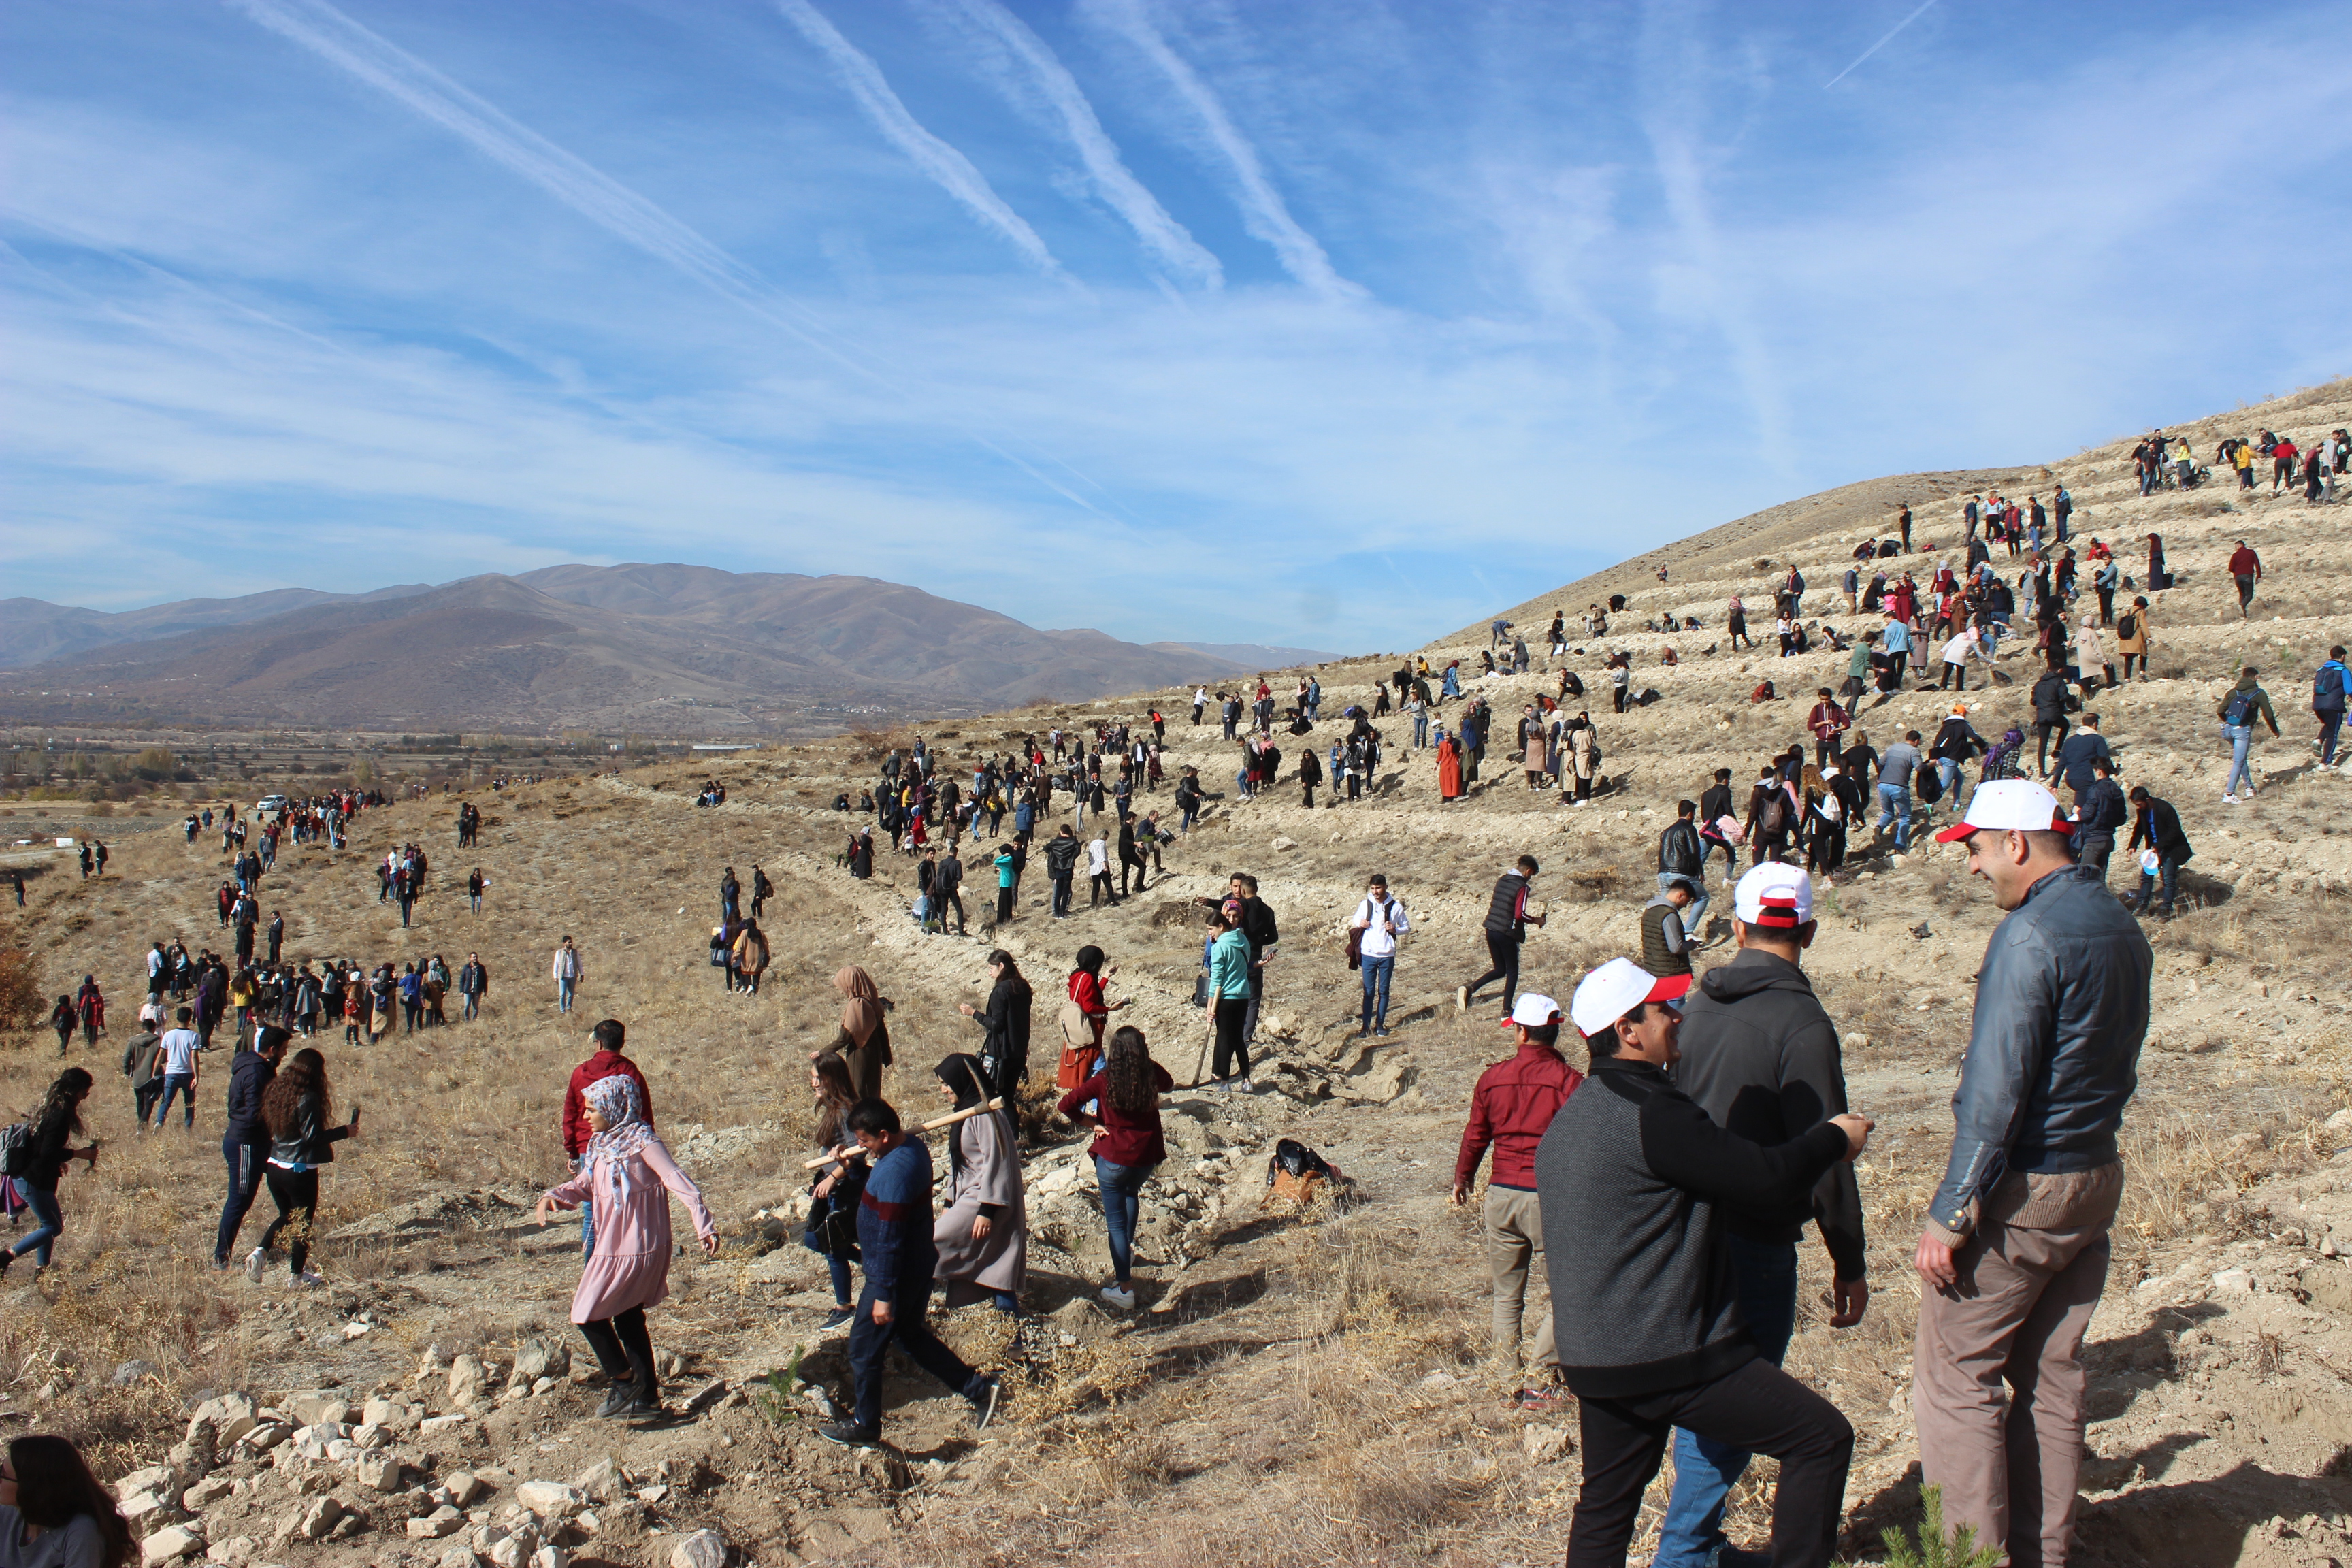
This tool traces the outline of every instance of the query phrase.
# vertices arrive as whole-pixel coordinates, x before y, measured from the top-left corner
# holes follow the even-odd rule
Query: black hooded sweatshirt
[[[1836,1031],[1801,968],[1769,952],[1743,948],[1730,963],[1711,970],[1686,997],[1679,1039],[1682,1059],[1673,1070],[1674,1081],[1719,1126],[1754,1143],[1775,1148],[1848,1109]],[[1831,1167],[1805,1198],[1777,1207],[1725,1205],[1724,1219],[1730,1233],[1760,1243],[1795,1243],[1808,1219],[1817,1221],[1842,1282],[1864,1279],[1865,1235],[1853,1165],[1842,1162]]]

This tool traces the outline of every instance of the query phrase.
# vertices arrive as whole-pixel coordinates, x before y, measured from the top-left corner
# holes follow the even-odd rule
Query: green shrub
[[[1977,1547],[1972,1525],[1961,1525],[1948,1535],[1943,1523],[1940,1488],[1930,1486],[1922,1489],[1923,1518],[1916,1548],[1900,1527],[1888,1530],[1884,1538],[1888,1553],[1886,1568],[1991,1568],[2003,1555],[1996,1546]]]

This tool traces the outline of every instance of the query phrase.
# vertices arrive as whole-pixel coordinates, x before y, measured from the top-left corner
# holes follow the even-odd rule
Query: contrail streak
[[[320,0],[226,0],[227,4],[446,130],[615,236],[802,342],[838,365],[905,401],[910,395],[892,372],[844,347],[802,307],[779,296],[748,267],[648,201]],[[1109,514],[987,436],[959,427],[960,433],[1085,511],[1108,521]]]
[[[780,12],[828,59],[840,79],[884,137],[906,154],[919,170],[1007,240],[1041,271],[1060,277],[1062,269],[1035,231],[998,195],[980,171],[963,153],[920,124],[889,85],[874,60],[850,42],[809,0],[774,0]]]
[[[949,0],[969,22],[997,40],[1018,63],[1063,126],[1097,192],[1163,266],[1200,287],[1221,287],[1223,272],[1216,258],[1194,239],[1129,169],[1076,80],[1047,44],[998,0]]]
[[[1329,299],[1350,300],[1364,298],[1364,289],[1339,276],[1318,242],[1294,219],[1266,174],[1255,150],[1234,122],[1214,89],[1168,44],[1138,0],[1090,0],[1087,9],[1138,47],[1169,81],[1201,124],[1213,148],[1229,165],[1235,181],[1245,228],[1274,249],[1280,262],[1295,279]]]
[[[1876,53],[1927,10],[1936,4],[1937,0],[1923,0],[1922,4],[1854,60],[1825,83],[1823,90],[1833,86]]]

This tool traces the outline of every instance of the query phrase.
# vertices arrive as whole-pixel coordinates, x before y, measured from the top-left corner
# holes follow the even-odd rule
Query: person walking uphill
[[[958,1003],[959,1012],[978,1020],[985,1034],[980,1062],[997,1093],[1011,1102],[1027,1077],[1032,1022],[1033,993],[1011,953],[999,948],[989,954],[985,964],[993,983],[985,1011],[974,1008],[970,1003]]]
[[[1793,867],[1766,864],[1748,872],[1734,893],[1736,954],[1728,964],[1711,970],[1685,998],[1673,1082],[1724,1130],[1762,1147],[1776,1147],[1848,1110],[1837,1036],[1801,965],[1816,932],[1810,878]],[[1728,1258],[1740,1312],[1762,1356],[1779,1365],[1793,1332],[1797,1307],[1798,1245],[1807,1222],[1816,1223],[1832,1262],[1832,1328],[1857,1324],[1867,1308],[1864,1218],[1853,1168],[1834,1164],[1806,1195],[1778,1210],[1727,1205],[1723,1212]],[[1675,1483],[1653,1568],[1711,1568],[1725,1542],[1721,1524],[1726,1497],[1743,1474],[1751,1455],[1684,1430],[1675,1436]]]
[[[980,1111],[947,1130],[951,1174],[944,1196],[946,1206],[933,1227],[938,1278],[945,1283],[943,1304],[950,1310],[987,1299],[1006,1314],[1015,1313],[1024,1280],[1028,1229],[1016,1124],[1010,1108]],[[939,1062],[934,1072],[954,1112],[971,1110],[994,1097],[994,1089],[978,1058],[955,1052]]]
[[[272,1140],[262,1114],[262,1104],[291,1036],[284,1028],[267,1025],[257,1030],[251,1047],[239,1050],[232,1059],[222,1150],[228,1173],[228,1185],[217,1229],[214,1263],[215,1269],[227,1269],[242,1223],[265,1184],[264,1173]]]
[[[247,1278],[258,1282],[279,1237],[290,1231],[289,1286],[309,1287],[325,1283],[307,1268],[319,1196],[320,1169],[335,1159],[333,1144],[359,1135],[360,1108],[354,1104],[349,1121],[337,1128],[326,1125],[333,1114],[331,1087],[321,1052],[306,1047],[273,1077],[261,1100],[261,1117],[272,1139],[264,1176],[278,1214],[245,1263]]]
[[[1584,1075],[1568,1063],[1557,1047],[1562,1016],[1552,998],[1531,993],[1519,998],[1513,1011],[1517,1049],[1512,1058],[1486,1067],[1476,1082],[1457,1158],[1451,1200],[1457,1207],[1468,1202],[1481,1161],[1491,1148],[1493,1159],[1482,1209],[1494,1299],[1493,1355],[1517,1368],[1525,1366],[1523,1345],[1528,1285],[1531,1277],[1543,1283],[1544,1235],[1533,1160],[1538,1147],[1559,1110],[1584,1081]],[[1548,1305],[1532,1347],[1542,1386],[1521,1390],[1521,1402],[1548,1405],[1557,1399],[1558,1365],[1552,1309]]]
[[[1504,1016],[1508,1019],[1517,984],[1521,948],[1528,922],[1543,927],[1549,916],[1528,913],[1530,885],[1541,868],[1534,857],[1523,855],[1497,879],[1483,927],[1491,963],[1489,970],[1456,992],[1457,1010],[1466,1012],[1479,990],[1498,978],[1503,981]]]
[[[22,1153],[15,1178],[16,1189],[35,1215],[35,1228],[0,1253],[0,1278],[4,1278],[17,1257],[33,1253],[37,1270],[49,1268],[55,1242],[63,1231],[63,1216],[58,1194],[58,1182],[74,1158],[80,1158],[92,1170],[100,1149],[95,1138],[80,1149],[70,1146],[70,1138],[87,1134],[79,1109],[95,1086],[91,1073],[82,1068],[68,1068],[54,1080],[31,1122],[29,1144]]]
[[[1132,1281],[1133,1248],[1142,1185],[1166,1156],[1158,1097],[1174,1088],[1171,1075],[1151,1058],[1144,1034],[1130,1025],[1112,1032],[1101,1068],[1063,1096],[1058,1108],[1062,1115],[1097,1130],[1087,1152],[1096,1167],[1114,1279],[1098,1292],[1105,1303],[1126,1311],[1138,1305]]]
[[[1387,1037],[1386,1016],[1397,951],[1397,938],[1412,931],[1410,918],[1401,902],[1391,895],[1385,875],[1375,873],[1369,879],[1366,893],[1350,917],[1349,929],[1354,933],[1361,981],[1362,1003],[1358,1037]]]
[[[1583,1470],[1566,1558],[1567,1568],[1622,1568],[1641,1502],[1675,1426],[1733,1448],[1772,1455],[1780,1464],[1771,1519],[1775,1568],[1823,1568],[1831,1563],[1853,1439],[1853,1427],[1829,1402],[1764,1358],[1738,1308],[1738,1283],[1725,1242],[1726,1211],[1734,1206],[1776,1213],[1802,1205],[1825,1172],[1862,1152],[1872,1124],[1860,1115],[1842,1114],[1770,1148],[1718,1127],[1666,1075],[1679,1059],[1677,1000],[1689,982],[1654,978],[1629,959],[1616,958],[1585,976],[1571,1001],[1570,1016],[1591,1053],[1592,1076],[1562,1107],[1538,1148],[1535,1163],[1562,1379],[1579,1400]]]
[[[2256,793],[2248,760],[2257,721],[2266,724],[2274,739],[2281,733],[2268,693],[2259,685],[2257,668],[2244,667],[2233,689],[2216,708],[2231,748],[2231,760],[2224,788],[2223,802],[2233,805],[2252,799]]]
[[[645,1310],[665,1300],[673,1243],[667,1195],[674,1194],[686,1205],[706,1255],[716,1256],[720,1245],[714,1221],[695,1184],[684,1174],[646,1120],[638,1080],[624,1072],[591,1083],[585,1093],[587,1119],[593,1134],[580,1170],[568,1181],[542,1194],[533,1215],[544,1226],[554,1210],[593,1201],[599,1215],[595,1249],[584,1265],[570,1313],[613,1384],[598,1415],[627,1420],[658,1416],[663,1411]]]
[[[2067,1560],[2078,1500],[2085,1417],[2081,1342],[2108,1272],[2111,1227],[2124,1186],[2116,1137],[2149,1019],[2152,951],[2137,925],[2089,868],[2075,866],[2055,796],[2021,779],[1980,786],[1964,819],[1936,837],[1967,843],[1970,873],[1985,878],[2004,917],[1989,940],[1978,984],[1971,1035],[1954,1101],[1954,1142],[1914,1259],[1924,1285],[1916,1335],[1913,1403],[1926,1484],[1941,1486],[1947,1526],[1974,1525],[1979,1542],[2007,1552],[2013,1568],[2060,1568]]]
[[[637,1085],[642,1115],[649,1126],[653,1122],[650,1091],[640,1068],[625,1054],[625,1026],[616,1019],[601,1021],[591,1034],[596,1047],[589,1058],[575,1067],[567,1086],[562,1118],[562,1132],[565,1150],[575,1173],[582,1168],[594,1131],[588,1117],[587,1089],[595,1082],[616,1074],[630,1077]],[[592,1198],[583,1197],[578,1205],[582,1222],[582,1251],[584,1256],[593,1251],[594,1216]]]
[[[883,1071],[893,1060],[886,1016],[894,1004],[881,995],[871,975],[860,966],[848,964],[835,973],[833,984],[845,999],[840,1033],[827,1049],[843,1058],[860,1100],[879,1098]]]
[[[865,1099],[851,1108],[845,1124],[871,1167],[859,1203],[857,1236],[866,1277],[850,1334],[849,1357],[854,1383],[853,1415],[821,1426],[817,1435],[835,1444],[869,1449],[879,1444],[885,1354],[894,1343],[927,1372],[963,1395],[972,1407],[975,1428],[984,1428],[994,1415],[1001,1388],[996,1379],[976,1372],[936,1338],[925,1320],[938,1258],[933,1241],[931,1162],[924,1142],[903,1132],[898,1111],[880,1099]]]

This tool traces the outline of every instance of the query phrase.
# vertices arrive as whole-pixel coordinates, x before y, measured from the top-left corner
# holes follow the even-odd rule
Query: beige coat
[[[937,1277],[946,1284],[946,1305],[951,1308],[985,1299],[998,1289],[1019,1294],[1024,1282],[1027,1237],[1024,1188],[1019,1158],[1003,1113],[984,1112],[955,1124],[949,1131],[961,1158],[961,1170],[951,1169],[945,1206],[935,1221],[933,1240],[939,1256]],[[971,1232],[983,1204],[1000,1205],[987,1237],[975,1242]]]

